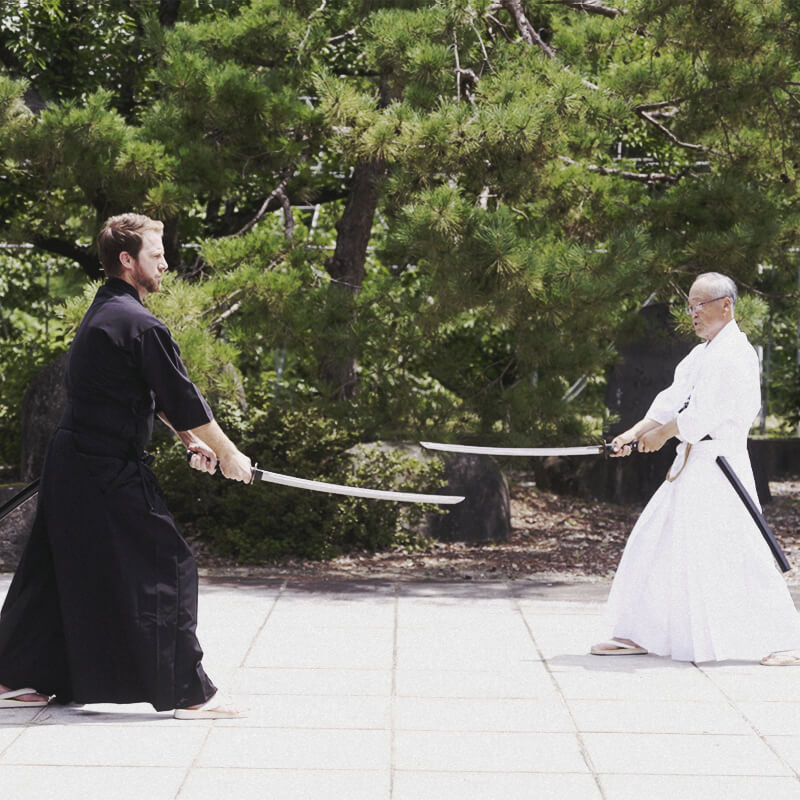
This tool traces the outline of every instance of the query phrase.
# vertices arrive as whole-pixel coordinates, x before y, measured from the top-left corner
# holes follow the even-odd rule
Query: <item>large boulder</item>
[[[635,454],[626,458],[608,458],[587,456],[555,457],[534,460],[533,470],[537,487],[542,490],[623,504],[639,504],[647,501],[663,482],[675,458],[676,440],[671,440],[657,453]]]
[[[444,461],[445,478],[447,483],[442,493],[465,495],[465,501],[449,507],[446,514],[433,516],[430,527],[430,534],[439,541],[450,542],[455,541],[474,542],[501,541],[507,539],[511,530],[510,501],[508,485],[496,461],[490,457],[456,453],[443,453],[438,456]]]
[[[58,426],[66,404],[67,398],[64,380],[67,358],[66,352],[41,369],[34,377],[27,389],[23,398],[21,442],[21,476],[23,481],[31,481],[41,474],[48,442]]]

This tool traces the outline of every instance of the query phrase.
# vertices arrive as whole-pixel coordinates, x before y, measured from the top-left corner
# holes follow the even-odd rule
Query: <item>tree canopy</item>
[[[796,245],[800,90],[800,3],[796,0],[440,0],[434,1],[308,0],[35,0],[0,5],[0,241],[34,248],[0,250],[5,431],[3,456],[14,455],[14,402],[31,370],[64,347],[85,300],[81,285],[101,277],[92,241],[106,216],[133,209],[163,220],[173,278],[153,304],[173,327],[198,382],[249,436],[258,409],[280,427],[280,409],[328,421],[338,446],[371,438],[460,433],[531,442],[596,434],[606,423],[604,375],[639,306],[654,299],[679,304],[696,274],[710,270],[726,271],[759,300],[750,305],[751,333],[772,355],[770,406],[788,422],[796,422],[798,277]],[[72,297],[58,321],[52,311]]]

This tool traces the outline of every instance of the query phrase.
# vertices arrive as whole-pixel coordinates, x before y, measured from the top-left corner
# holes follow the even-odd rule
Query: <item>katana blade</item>
[[[296,477],[264,470],[254,467],[252,471],[253,481],[258,480],[313,491],[378,500],[383,500],[414,503],[455,504],[462,502],[465,496],[431,494],[378,490],[346,485],[341,485]]]
[[[506,447],[492,447],[426,442],[419,442],[424,448],[439,451],[474,454],[505,456],[522,456],[533,457],[566,456],[603,455],[610,451],[610,445],[605,444],[585,446],[542,448]]]
[[[306,490],[379,500],[416,503],[447,504],[456,504],[462,502],[466,497],[457,495],[443,495],[379,490],[306,479],[260,469],[255,465],[251,469],[251,484],[257,480]],[[194,452],[187,449],[186,458],[190,460]]]

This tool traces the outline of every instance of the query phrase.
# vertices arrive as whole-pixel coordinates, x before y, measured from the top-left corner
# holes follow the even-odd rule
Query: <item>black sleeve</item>
[[[156,325],[145,330],[137,339],[135,347],[136,356],[145,381],[155,395],[156,408],[164,414],[174,428],[179,431],[188,430],[210,422],[213,418],[211,409],[199,390],[189,378],[185,367],[180,357],[180,348],[164,325]]]

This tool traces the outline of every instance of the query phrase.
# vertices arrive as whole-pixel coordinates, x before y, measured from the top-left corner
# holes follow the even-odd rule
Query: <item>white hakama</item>
[[[746,444],[749,425],[758,410],[758,373],[756,355],[733,321],[707,345],[698,345],[677,368],[675,383],[656,398],[647,416],[662,423],[677,416],[682,440],[669,475],[678,477],[664,483],[647,504],[630,536],[617,571],[608,600],[607,619],[614,637],[632,640],[654,654],[687,661],[757,660],[772,651],[800,648],[800,620],[784,580],[765,541],[714,458],[724,455],[753,499],[758,501]],[[692,397],[688,405],[681,410],[681,398]],[[694,442],[686,459],[687,440]],[[711,431],[712,440],[699,441]]]

